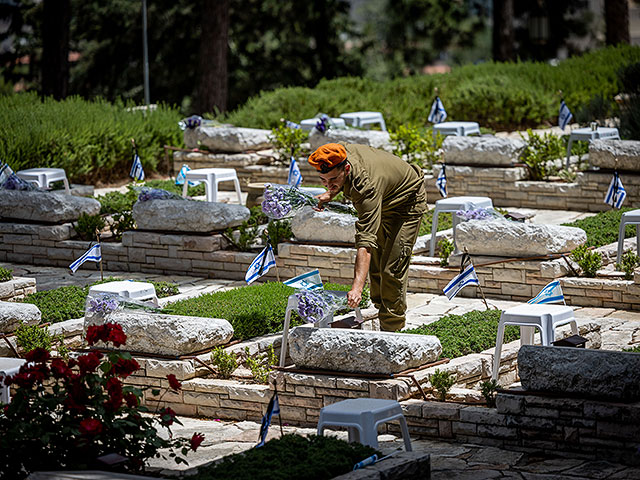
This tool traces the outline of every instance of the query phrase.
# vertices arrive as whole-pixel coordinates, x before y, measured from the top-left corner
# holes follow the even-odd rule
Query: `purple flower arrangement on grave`
[[[184,198],[174,193],[161,189],[151,188],[147,187],[143,187],[139,189],[135,189],[139,191],[138,201],[143,202],[151,200],[160,199],[177,199],[184,200]]]
[[[100,296],[95,298],[89,297],[87,301],[88,305],[86,310],[91,313],[102,317],[118,309],[119,304],[116,298],[105,296]]]
[[[291,185],[280,185],[266,184],[264,194],[264,199],[262,203],[262,211],[270,218],[280,220],[295,215],[297,211],[306,206],[316,207],[319,201],[313,196]],[[345,213],[355,215],[356,213],[352,207],[334,202],[330,202],[323,205],[323,208],[339,213]]]
[[[499,213],[492,209],[476,208],[478,209],[463,210],[459,210],[455,213],[459,218],[466,221],[471,220],[493,220],[503,218]]]
[[[0,187],[1,189],[26,191],[38,189],[34,185],[20,178],[13,172],[9,175],[8,175]]]
[[[318,120],[315,126],[316,130],[317,130],[324,135],[329,128],[330,126],[330,121],[328,115],[324,114],[318,119]]]
[[[308,323],[316,323],[336,311],[347,306],[347,297],[338,297],[323,290],[300,290],[295,295],[298,302],[298,306],[297,311],[304,321]]]

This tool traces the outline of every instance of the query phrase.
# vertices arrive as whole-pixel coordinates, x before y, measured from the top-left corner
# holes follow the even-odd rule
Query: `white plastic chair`
[[[591,141],[596,139],[607,140],[613,140],[620,139],[619,133],[617,128],[609,127],[598,127],[594,130],[589,127],[576,129],[571,131],[567,147],[566,168],[568,169],[570,165],[570,157],[573,140],[584,141]]]
[[[202,169],[196,169],[190,170],[185,173],[185,181],[182,194],[183,198],[187,196],[189,180],[194,181],[201,181],[205,183],[206,193],[206,201],[211,202],[217,202],[218,184],[223,181],[233,181],[237,195],[239,204],[242,204],[242,195],[238,178],[235,169],[229,168],[206,168]]]
[[[640,209],[638,209],[622,213],[621,221],[620,221],[618,241],[617,256],[616,264],[620,263],[623,251],[625,236],[625,231],[626,225],[636,225],[636,250],[640,249]]]
[[[311,131],[316,125],[319,119],[320,118],[314,117],[315,118],[305,119],[300,122],[301,128],[304,131]],[[342,129],[346,128],[345,119],[330,117],[330,125],[335,128]]]
[[[379,124],[382,131],[386,131],[386,124],[381,112],[364,111],[360,112],[354,112],[344,113],[339,116],[351,125],[356,127],[363,128],[375,124]]]
[[[288,300],[283,328],[283,333],[281,343],[281,348],[279,364],[280,367],[284,367],[288,348],[288,334],[290,326],[290,320],[292,311],[297,310],[298,306],[298,301],[294,293],[288,297]],[[333,320],[333,313],[331,313],[324,318],[314,324],[314,327],[321,328],[326,328]],[[343,291],[325,291],[337,297],[347,297],[347,292]],[[354,309],[358,323],[363,323],[363,318],[359,306]]]
[[[467,136],[475,133],[479,135],[481,134],[478,122],[468,122],[463,121],[459,122],[444,122],[433,125],[433,135],[435,140],[437,133],[439,133],[444,136],[452,135],[459,136]]]
[[[379,425],[395,420],[399,420],[406,451],[413,451],[406,421],[399,403],[394,400],[390,400],[366,398],[357,398],[344,400],[322,408],[320,413],[317,430],[319,436],[323,435],[324,428],[329,425],[347,427],[350,443],[355,441],[378,449],[378,434],[377,429]]]
[[[58,181],[63,181],[66,194],[70,194],[70,186],[64,169],[58,168],[33,168],[16,172],[16,175],[23,180],[37,184],[39,188],[48,188],[51,183]]]
[[[6,358],[0,358],[0,404],[8,404],[10,401],[10,387],[4,385],[3,379],[6,377],[11,377],[18,373],[21,366],[26,363],[26,359],[5,357]]]
[[[453,242],[455,248],[456,242],[456,236],[455,227],[460,221],[454,213],[459,210],[468,210],[472,208],[493,208],[492,200],[488,197],[464,196],[459,197],[449,197],[436,201],[432,222],[432,229],[430,243],[430,256],[433,257],[435,252],[435,242],[438,224],[438,217],[439,213],[448,212],[452,213],[453,221]]]
[[[157,296],[154,285],[151,283],[130,281],[117,281],[96,285],[90,287],[89,293],[106,293],[118,295],[122,297],[138,301],[151,301],[155,306],[159,305]]]
[[[506,310],[502,312],[498,327],[492,374],[492,379],[497,381],[501,357],[501,353],[504,336],[505,325],[517,325],[521,327],[521,345],[533,344],[534,328],[540,329],[542,346],[549,346],[555,339],[555,328],[570,323],[573,335],[579,334],[572,307],[564,305],[540,304],[522,304]]]

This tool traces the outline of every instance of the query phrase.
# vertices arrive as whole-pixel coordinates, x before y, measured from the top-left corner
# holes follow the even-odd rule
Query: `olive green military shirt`
[[[402,219],[421,215],[427,211],[426,195],[422,170],[418,166],[411,165],[393,154],[364,145],[346,144],[347,160],[351,166],[343,188],[345,196],[353,202],[359,218],[356,224],[356,248],[364,247],[377,248],[377,233],[383,221]]]

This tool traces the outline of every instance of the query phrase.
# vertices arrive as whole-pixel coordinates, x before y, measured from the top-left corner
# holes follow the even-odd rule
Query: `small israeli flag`
[[[99,243],[89,248],[83,255],[72,263],[69,267],[74,274],[80,266],[87,261],[98,262],[102,262],[101,251],[101,247]]]
[[[271,423],[272,417],[274,415],[280,415],[280,410],[278,397],[277,395],[277,391],[275,391],[268,405],[267,410],[265,414],[262,419],[260,430],[259,434],[258,443],[255,447],[256,448],[263,446],[265,442],[268,433],[268,429]]]
[[[558,124],[563,131],[569,123],[572,118],[572,114],[565,102],[561,100],[558,119]]]
[[[245,276],[245,281],[250,284],[268,272],[271,267],[276,265],[274,252],[272,247],[269,243],[254,259],[250,265]]]
[[[445,198],[447,197],[447,189],[446,187],[447,181],[446,177],[445,164],[442,164],[442,168],[437,178],[436,185],[442,197]]]
[[[129,176],[137,180],[141,181],[145,179],[145,175],[144,172],[139,155],[138,155],[137,151],[134,152],[134,156],[132,165],[131,170]]]
[[[295,156],[291,156],[291,161],[289,170],[288,175],[288,184],[297,188],[301,185],[302,181],[302,177],[300,169],[294,157]]]
[[[479,281],[473,265],[469,264],[460,274],[453,278],[443,290],[448,299],[452,300],[459,292],[463,288],[468,285],[479,285]]]
[[[555,280],[546,285],[536,296],[526,303],[533,304],[543,304],[561,302],[566,305],[565,299],[559,281]]]
[[[447,114],[445,110],[442,102],[439,96],[437,96],[432,105],[430,113],[428,117],[428,121],[434,123],[439,123],[443,122],[447,118]]]
[[[626,197],[626,191],[621,181],[617,171],[614,171],[614,175],[609,186],[607,193],[605,197],[605,203],[615,208],[620,209]]]
[[[310,272],[305,273],[283,282],[286,285],[294,288],[301,289],[310,290],[321,289],[323,286],[319,271],[317,269]]]
[[[183,185],[186,179],[186,174],[189,170],[190,172],[190,168],[187,164],[183,164],[176,178],[175,184],[178,185]],[[188,183],[189,186],[193,186],[198,185],[202,182],[198,181],[195,181],[189,180]]]

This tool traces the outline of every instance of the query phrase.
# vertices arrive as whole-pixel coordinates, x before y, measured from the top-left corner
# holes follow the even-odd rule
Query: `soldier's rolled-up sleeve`
[[[377,248],[377,233],[381,222],[382,200],[382,195],[378,191],[354,204],[357,211],[359,219],[356,223],[356,229],[355,242],[356,248],[364,247],[373,248]]]

